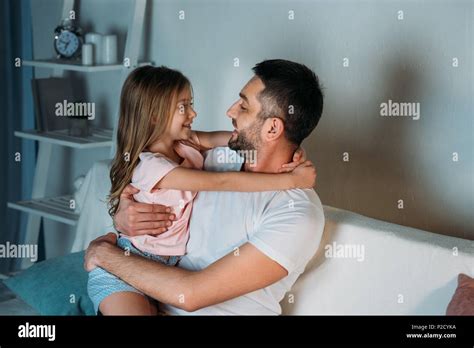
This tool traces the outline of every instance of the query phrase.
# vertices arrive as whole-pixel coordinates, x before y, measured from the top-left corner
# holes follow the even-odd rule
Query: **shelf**
[[[21,63],[26,66],[30,66],[40,68],[58,69],[63,70],[85,72],[97,72],[112,71],[121,70],[126,68],[123,64],[103,65],[92,65],[90,66],[82,65],[81,61],[73,61],[54,59],[45,59],[43,60],[25,60]],[[152,64],[149,62],[143,62],[138,64],[140,66]]]
[[[71,225],[76,225],[79,215],[74,212],[74,210],[69,207],[70,201],[74,197],[69,195],[69,196],[52,197],[48,198],[35,199],[26,201],[12,202],[8,202],[8,207],[14,209],[33,214],[39,215],[45,218]]]
[[[19,131],[14,132],[15,136],[27,139],[39,141],[80,149],[87,149],[105,147],[110,147],[112,144],[112,137],[113,131],[110,129],[103,129],[95,128],[91,130],[91,135],[84,137],[77,137],[68,135],[68,130],[59,130],[43,132],[35,130]]]

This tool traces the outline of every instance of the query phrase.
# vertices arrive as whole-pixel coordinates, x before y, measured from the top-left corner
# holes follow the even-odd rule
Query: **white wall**
[[[317,190],[323,203],[357,212],[375,218],[445,234],[474,239],[474,214],[473,65],[473,1],[441,1],[238,1],[156,0],[148,2],[145,41],[147,47],[141,55],[157,64],[179,69],[192,80],[197,110],[196,128],[207,130],[230,129],[231,125],[224,113],[236,98],[240,89],[252,75],[251,68],[256,63],[267,58],[285,58],[306,64],[315,70],[325,87],[325,109],[319,125],[304,145],[318,169]],[[80,22],[84,28],[104,33],[118,33],[123,41],[129,12],[130,0],[81,0],[80,5]],[[119,90],[117,73],[104,73],[86,76],[90,96],[102,112],[95,122],[111,127]],[[58,22],[61,1],[48,0],[39,2],[33,1],[35,36],[42,35],[41,44],[35,42],[35,55],[40,58],[52,55],[51,33]],[[388,100],[421,103],[421,119],[417,121],[406,118],[386,118],[379,116],[380,103]],[[71,151],[57,156],[58,161],[66,161],[57,168],[67,168],[69,180],[87,169],[94,156],[107,156],[106,151],[102,154]],[[57,170],[58,180],[52,180],[54,190],[70,190],[70,183],[62,180],[62,170]],[[452,67],[452,57],[459,58],[459,68]],[[350,162],[342,162],[343,152],[349,152]],[[452,152],[459,152],[459,162],[452,162]],[[397,209],[398,199],[404,199],[404,210]],[[179,10],[185,10],[185,20],[179,20]],[[294,10],[295,20],[288,20],[289,10]],[[398,10],[403,10],[404,20],[397,20]],[[349,58],[349,67],[343,67],[343,57]],[[236,56],[240,61],[240,67],[233,67]]]

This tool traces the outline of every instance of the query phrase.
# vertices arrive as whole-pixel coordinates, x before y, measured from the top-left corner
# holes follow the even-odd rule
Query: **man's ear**
[[[263,137],[268,141],[273,141],[278,139],[282,136],[284,135],[284,125],[283,121],[279,118],[275,117],[271,118],[267,118],[265,121],[264,127],[263,128],[264,132]]]

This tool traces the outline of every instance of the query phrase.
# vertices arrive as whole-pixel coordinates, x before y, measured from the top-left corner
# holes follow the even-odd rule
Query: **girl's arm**
[[[306,161],[289,173],[274,174],[247,172],[210,172],[180,167],[177,167],[170,172],[154,186],[154,189],[173,189],[187,191],[225,191],[248,192],[275,191],[299,188],[311,188],[314,186],[316,177],[316,170],[310,161]]]
[[[231,138],[232,132],[228,131],[215,131],[211,132],[195,131],[196,135],[201,145],[202,146],[209,149],[222,146],[227,146],[230,138]]]
[[[223,146],[227,146],[228,142],[231,137],[232,132],[228,131],[217,131],[209,132],[197,131],[193,131],[189,140],[191,142],[196,145],[203,150],[208,150],[217,147]]]

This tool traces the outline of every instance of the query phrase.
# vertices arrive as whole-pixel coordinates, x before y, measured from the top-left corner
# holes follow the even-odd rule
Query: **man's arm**
[[[228,254],[201,271],[190,271],[175,267],[168,266],[134,255],[125,256],[125,252],[114,245],[116,235],[110,234],[92,242],[87,250],[85,262],[85,268],[89,271],[96,266],[101,267],[114,274],[144,293],[160,302],[174,306],[190,312],[234,298],[268,286],[287,276],[287,270],[261,252],[254,246],[249,243],[244,244],[237,250]]]

